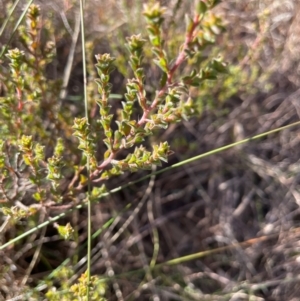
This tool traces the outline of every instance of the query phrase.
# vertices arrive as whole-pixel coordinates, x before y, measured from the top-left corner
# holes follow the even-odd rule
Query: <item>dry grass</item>
[[[202,251],[228,246],[225,250],[173,267],[165,267],[146,274],[145,278],[139,273],[111,280],[111,289],[107,300],[220,300],[295,301],[299,299],[300,289],[300,208],[300,193],[299,160],[300,136],[297,129],[292,129],[200,161],[153,178],[149,183],[144,183],[114,195],[94,207],[93,227],[95,231],[116,212],[120,212],[127,203],[132,203],[131,209],[118,216],[113,224],[94,242],[92,274],[120,274],[143,267],[145,271],[158,245],[157,263]],[[237,60],[236,52],[241,51],[248,55],[240,62],[246,71],[254,61],[258,63],[265,74],[270,74],[272,88],[267,90],[265,81],[255,82],[255,93],[246,92],[242,89],[234,96],[190,122],[171,127],[162,137],[172,142],[175,153],[170,159],[171,164],[192,156],[259,133],[297,121],[300,115],[299,88],[300,7],[295,0],[259,0],[245,1],[230,0],[220,5],[219,9],[227,23],[229,43],[223,48],[229,62]],[[1,253],[2,262],[11,268],[3,271],[0,280],[0,297],[12,298],[24,276],[23,272],[32,258],[35,243],[42,243],[32,236],[17,253],[13,248]],[[128,23],[122,10],[122,1],[110,1],[104,8],[96,1],[91,4],[99,20],[93,14],[91,35],[99,30],[103,34],[108,30],[99,27],[102,21],[109,27],[112,35],[118,31],[118,27]],[[64,258],[72,255],[75,249],[71,242],[62,242],[50,226],[44,238],[42,252],[52,267],[57,266]],[[86,241],[85,226],[86,211],[82,211],[70,218],[77,224],[81,242]],[[32,272],[29,284],[34,285],[48,270],[41,260]],[[115,10],[120,13],[119,23],[110,24],[105,22]],[[84,265],[79,263],[73,267],[78,275],[84,271]],[[115,179],[110,183],[111,187],[119,186],[121,179]],[[177,1],[168,1],[174,7]],[[129,181],[126,175],[121,181]],[[266,17],[260,15],[264,10]]]

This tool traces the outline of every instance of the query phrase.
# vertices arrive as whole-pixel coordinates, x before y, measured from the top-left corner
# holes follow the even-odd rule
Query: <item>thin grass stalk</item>
[[[35,287],[34,291],[39,291],[41,287],[42,288],[44,289],[44,286],[48,284],[45,282],[55,278],[55,274],[61,269],[69,264],[71,260],[71,258],[70,257],[66,259],[56,268],[46,277],[46,281],[43,281],[39,283],[37,287]],[[94,233],[93,232],[92,239],[93,239],[97,238],[104,230],[108,229],[110,225],[114,222],[115,218],[116,217],[112,217],[99,229]],[[87,243],[85,243],[79,247],[77,251],[78,253],[80,252],[86,247]]]
[[[21,0],[16,0],[11,9],[7,17],[3,23],[0,30],[0,37],[1,37],[6,27],[9,20],[13,14],[17,6],[20,1]]]
[[[91,206],[92,206],[90,198],[91,192],[90,169],[90,159],[87,155],[86,169],[87,167],[87,176],[88,180],[87,184],[88,188],[87,197],[88,215],[87,228],[88,235],[87,254],[87,301],[91,300],[90,299],[90,290],[91,268],[91,243],[92,239],[91,220]],[[89,122],[88,109],[88,104],[87,83],[87,70],[86,61],[85,42],[85,38],[84,15],[84,4],[85,4],[84,0],[80,0],[80,9],[81,31],[82,55],[83,77],[84,97],[85,117],[88,123]]]
[[[300,125],[300,121],[281,127],[247,138],[224,146],[207,152],[182,161],[160,170],[156,171],[145,176],[135,181],[128,182],[124,185],[120,186],[102,194],[99,198],[100,199],[109,195],[120,191],[131,186],[141,182],[151,177],[151,176],[161,174],[165,172],[184,165],[218,153],[249,142],[263,138],[269,135]],[[47,221],[33,228],[4,244],[0,246],[0,251],[6,248],[12,244],[42,228],[54,222],[67,215],[75,210],[83,208],[87,204],[80,204],[56,216],[51,218]]]
[[[29,0],[28,3],[23,12],[19,18],[9,38],[8,42],[4,45],[0,54],[0,60],[2,57],[6,52],[8,48],[8,47],[12,40],[14,35],[16,32],[21,23],[26,15],[29,8],[33,1],[34,0]]]
[[[300,233],[300,227],[294,229],[286,231],[278,232],[254,238],[241,242],[234,243],[226,246],[219,247],[209,250],[202,251],[184,256],[176,258],[157,264],[154,266],[150,267],[151,271],[159,269],[165,266],[173,266],[177,265],[194,260],[212,255],[218,253],[234,249],[238,247],[246,247],[278,237],[280,234],[293,232],[294,233]],[[138,268],[140,269],[133,270],[119,274],[120,275],[115,275],[116,278],[123,279],[128,276],[136,274],[145,272],[144,268]],[[101,281],[108,281],[111,280],[107,277],[102,277]]]

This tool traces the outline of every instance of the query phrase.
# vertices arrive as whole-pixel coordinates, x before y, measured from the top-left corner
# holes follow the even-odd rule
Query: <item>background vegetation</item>
[[[297,300],[300,291],[299,222],[299,136],[297,126],[279,132],[152,176],[98,199],[105,191],[101,184],[93,186],[92,239],[92,300],[121,300]],[[86,278],[87,210],[85,204],[86,173],[79,167],[84,164],[74,132],[74,118],[84,117],[82,53],[80,30],[79,3],[72,1],[33,2],[41,7],[39,23],[35,24],[37,11],[32,8],[14,34],[15,26],[27,3],[20,1],[6,24],[13,2],[1,1],[1,45],[10,45],[1,59],[0,75],[1,91],[1,144],[0,165],[1,169],[0,300],[74,300],[85,294]],[[168,140],[170,146],[167,167],[195,156],[264,132],[294,123],[299,120],[299,44],[300,8],[296,0],[256,0],[246,1],[228,0],[217,5],[205,20],[207,28],[212,28],[210,36],[203,37],[208,45],[183,68],[179,68],[178,73],[190,72],[195,65],[208,65],[214,57],[222,57],[227,64],[227,72],[213,81],[203,81],[198,87],[191,87],[189,94],[194,100],[192,118],[159,130],[146,141],[146,147]],[[91,124],[98,119],[98,88],[93,79],[98,78],[95,54],[110,53],[115,59],[116,69],[110,74],[112,111],[118,116],[127,81],[134,74],[129,65],[129,53],[125,46],[127,37],[136,34],[147,37],[146,21],[142,13],[144,1],[96,1],[86,1],[85,14],[89,108]],[[185,38],[185,14],[194,14],[194,4],[187,0],[167,1],[159,1],[167,9],[161,32],[170,57],[175,58]],[[161,68],[154,64],[150,44],[144,46],[145,88],[147,95],[153,96],[162,74]],[[136,173],[124,173],[105,182],[107,191],[138,180],[152,171],[140,171]],[[55,217],[56,221],[2,248],[9,241]],[[96,147],[96,160],[100,161],[107,148],[100,142]],[[64,193],[74,186],[75,195]],[[92,138],[102,142],[104,137],[99,135]],[[125,158],[130,150],[122,150]],[[25,53],[12,51],[17,47]],[[151,167],[154,172],[162,167]],[[83,188],[76,194],[76,187]],[[77,210],[68,211],[77,205]]]

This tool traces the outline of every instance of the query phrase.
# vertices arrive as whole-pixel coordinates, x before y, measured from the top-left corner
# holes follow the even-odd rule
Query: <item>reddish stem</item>
[[[19,112],[22,111],[23,107],[22,97],[22,93],[21,89],[17,87],[16,89],[17,93],[18,104],[17,109]]]
[[[194,32],[197,26],[199,25],[200,21],[200,15],[195,15],[194,19],[193,20],[193,24],[190,29],[189,32],[187,32],[185,40],[183,47],[176,60],[173,66],[169,72],[168,73],[168,82],[169,86],[172,82],[172,79],[175,72],[178,68],[183,62],[186,58],[187,55],[186,54],[185,50],[188,49],[189,45],[190,42],[192,41]]]
[[[143,114],[141,118],[138,122],[137,125],[140,127],[148,121],[149,114],[157,107],[159,100],[165,93],[168,88],[172,83],[173,77],[175,72],[179,67],[185,60],[187,56],[185,51],[189,48],[189,44],[192,40],[194,36],[194,32],[196,28],[200,22],[200,15],[195,15],[193,20],[193,24],[190,29],[187,33],[185,39],[182,49],[178,55],[176,60],[174,64],[167,74],[167,82],[160,90],[157,94],[150,107],[143,110]],[[101,170],[108,166],[115,157],[119,151],[116,151],[111,153],[109,157],[105,160],[98,166],[96,171],[91,174],[91,179],[95,179],[99,174]]]

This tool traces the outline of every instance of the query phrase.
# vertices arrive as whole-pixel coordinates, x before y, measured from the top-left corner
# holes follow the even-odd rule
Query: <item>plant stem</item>
[[[87,200],[88,211],[87,230],[88,234],[87,255],[87,294],[86,296],[88,301],[90,300],[90,290],[91,268],[91,242],[92,238],[91,221],[91,206],[92,206],[90,198],[91,192],[90,166],[90,159],[87,155],[87,162],[86,162],[88,182],[88,190],[87,194],[88,202]],[[85,116],[87,123],[89,120],[88,110],[87,79],[87,72],[85,46],[85,39],[84,16],[84,0],[80,0],[80,15],[81,23],[82,53],[83,75],[84,96]]]
[[[4,45],[0,54],[0,60],[2,57],[6,52],[8,48],[8,47],[12,40],[14,35],[16,32],[21,23],[26,15],[27,12],[29,8],[33,1],[34,0],[29,0],[26,6],[18,20],[14,28],[13,29],[12,33],[10,35],[8,42]],[[1,29],[1,36],[4,30],[6,25]]]
[[[250,142],[287,129],[300,125],[300,121],[281,127],[259,134],[224,146],[207,152],[193,157],[170,166],[149,174],[135,181],[128,182],[128,183],[122,186],[117,187],[101,195],[99,198],[100,199],[111,194],[118,192],[124,189],[141,182],[151,177],[151,176],[161,174],[165,172],[184,165],[201,159],[221,152],[243,144]],[[47,221],[27,231],[4,244],[0,246],[0,251],[15,243],[21,239],[26,237],[32,233],[56,221],[70,213],[74,210],[82,208],[86,205],[84,204],[80,204],[54,217],[52,217]]]

